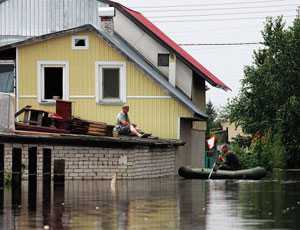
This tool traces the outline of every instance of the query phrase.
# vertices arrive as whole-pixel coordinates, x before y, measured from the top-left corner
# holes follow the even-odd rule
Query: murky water
[[[300,229],[300,180],[287,180],[283,181],[275,180],[249,181],[216,181],[184,180],[177,178],[166,179],[123,181],[117,182],[115,191],[111,189],[109,181],[67,181],[64,186],[43,186],[41,182],[37,186],[37,193],[31,192],[36,189],[31,187],[28,194],[28,182],[23,182],[21,190],[15,190],[7,189],[0,194],[1,207],[0,222],[0,229],[47,229],[47,225],[51,229],[143,229],[216,229],[220,230],[233,229]]]

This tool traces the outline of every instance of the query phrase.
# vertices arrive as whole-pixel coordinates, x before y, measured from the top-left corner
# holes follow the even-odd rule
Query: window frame
[[[96,103],[99,104],[113,104],[118,105],[126,103],[126,63],[124,62],[109,62],[97,61],[95,64],[95,72],[96,80],[95,78],[96,85],[96,89],[95,87],[96,93]],[[119,81],[119,98],[114,99],[112,98],[108,98],[110,99],[103,98],[103,69],[105,68],[119,68],[119,74],[120,72]]]
[[[72,37],[72,49],[75,50],[81,50],[88,49],[89,47],[89,39],[87,35],[75,35],[73,36]],[[78,39],[84,39],[85,41],[85,46],[76,46],[75,44],[75,40]]]
[[[16,93],[16,62],[14,60],[8,59],[6,60],[0,60],[0,65],[13,65],[14,71],[13,69],[14,75],[13,90],[14,91],[9,93],[17,94]]]
[[[38,102],[42,104],[51,104],[55,103],[55,99],[45,99],[45,87],[44,68],[47,67],[62,67],[63,69],[63,96],[62,100],[69,100],[69,65],[68,61],[38,61],[37,66],[37,80]]]
[[[157,58],[157,66],[160,67],[169,67],[170,65],[170,53],[158,53]],[[161,56],[168,56],[168,65],[160,65],[160,61],[159,63],[160,58],[159,57]]]

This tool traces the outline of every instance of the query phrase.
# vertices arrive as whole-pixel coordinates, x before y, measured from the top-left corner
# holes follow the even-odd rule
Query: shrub
[[[266,135],[262,136],[255,136],[252,140],[250,147],[245,147],[241,146],[237,143],[232,143],[232,150],[239,156],[241,163],[242,168],[249,168],[259,166],[265,167],[269,171],[275,168],[284,168],[285,166],[284,151],[284,147],[281,140],[281,135],[279,134],[272,135],[269,131]]]

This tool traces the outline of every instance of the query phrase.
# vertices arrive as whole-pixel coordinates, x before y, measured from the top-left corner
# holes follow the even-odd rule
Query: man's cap
[[[122,107],[123,108],[129,108],[129,105],[128,104],[124,104]]]

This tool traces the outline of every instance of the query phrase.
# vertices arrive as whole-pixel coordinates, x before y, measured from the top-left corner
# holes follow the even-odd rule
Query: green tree
[[[291,27],[286,28],[285,24],[281,17],[273,19],[268,17],[262,34],[264,41],[263,47],[254,52],[254,60],[252,65],[245,67],[241,90],[238,96],[229,102],[227,106],[228,116],[231,122],[235,122],[243,128],[245,132],[252,134],[258,133],[264,135],[270,132],[276,136],[280,135],[288,163],[292,166],[298,160],[300,163],[300,63],[300,20],[296,19]]]
[[[220,123],[217,120],[217,113],[215,108],[214,107],[212,102],[210,100],[206,105],[206,114],[208,115],[207,126],[207,135],[209,135],[212,129],[215,129],[220,127]]]

